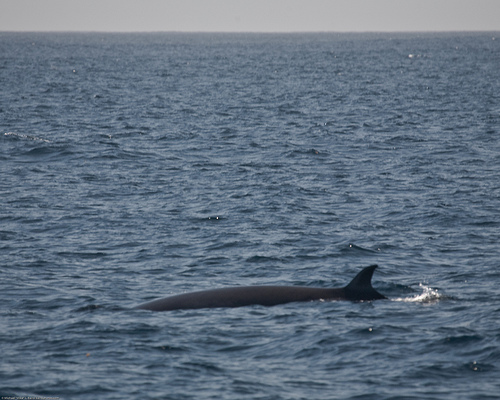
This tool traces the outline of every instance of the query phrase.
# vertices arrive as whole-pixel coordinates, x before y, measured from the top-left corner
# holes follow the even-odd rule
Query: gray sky
[[[0,0],[0,31],[181,31],[260,32],[329,31],[469,31],[487,30],[500,31],[500,0],[174,0]]]

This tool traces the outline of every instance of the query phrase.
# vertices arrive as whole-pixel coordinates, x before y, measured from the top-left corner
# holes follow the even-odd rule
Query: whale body
[[[372,288],[371,279],[374,271],[378,265],[371,265],[360,271],[348,285],[342,288],[319,288],[299,286],[248,286],[223,288],[186,293],[151,301],[140,305],[134,308],[153,311],[164,311],[209,308],[227,308],[240,307],[252,305],[271,306],[293,302],[300,302],[324,300],[370,301],[387,298]]]

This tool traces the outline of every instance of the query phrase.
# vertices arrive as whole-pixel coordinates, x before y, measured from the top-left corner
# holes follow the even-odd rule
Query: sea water
[[[66,399],[494,399],[500,394],[500,33],[422,34],[202,34],[0,33],[0,396],[32,396]],[[219,287],[268,284],[343,287],[364,265],[379,264],[372,285],[390,299],[371,302],[323,302],[155,313],[132,308],[142,302],[179,293]]]

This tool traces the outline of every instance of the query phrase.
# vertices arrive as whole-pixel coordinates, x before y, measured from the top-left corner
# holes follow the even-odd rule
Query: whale
[[[386,297],[378,292],[372,287],[371,280],[377,265],[371,265],[361,270],[344,288],[324,288],[301,286],[245,286],[221,288],[185,293],[155,300],[138,305],[135,309],[155,311],[166,311],[211,308],[231,308],[255,305],[266,306],[273,306],[295,302],[330,301],[338,301],[342,300],[358,302],[386,299]]]

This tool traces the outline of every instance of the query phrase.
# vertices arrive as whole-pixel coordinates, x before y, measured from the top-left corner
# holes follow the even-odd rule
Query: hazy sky
[[[0,31],[253,31],[276,32],[309,31],[455,31],[491,30],[500,31],[500,0],[174,0],[0,0]]]

